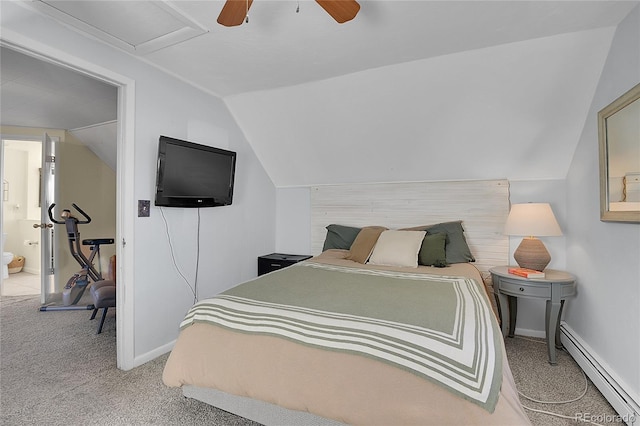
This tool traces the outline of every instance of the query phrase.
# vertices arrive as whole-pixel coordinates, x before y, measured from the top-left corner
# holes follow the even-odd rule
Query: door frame
[[[134,215],[124,213],[136,211],[134,196],[135,108],[135,80],[112,71],[96,64],[23,36],[10,30],[3,29],[0,45],[4,46],[44,61],[72,70],[113,85],[118,88],[117,117],[117,146],[116,195],[116,245],[118,288],[116,295],[116,319],[117,367],[123,370],[135,368],[134,333],[134,291],[133,287],[135,246],[134,245]]]

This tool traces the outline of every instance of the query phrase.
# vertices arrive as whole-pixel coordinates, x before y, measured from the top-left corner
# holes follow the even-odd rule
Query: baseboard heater
[[[622,421],[631,426],[640,426],[640,406],[636,400],[626,391],[619,380],[616,380],[598,360],[588,346],[575,332],[575,331],[564,322],[562,322],[560,327],[561,331],[561,340],[566,349],[619,415],[619,419],[607,419],[614,421]],[[600,413],[583,413],[586,415],[597,417]]]

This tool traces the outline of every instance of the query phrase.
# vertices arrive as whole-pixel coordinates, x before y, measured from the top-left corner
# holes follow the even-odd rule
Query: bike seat
[[[82,241],[83,246],[84,245],[96,245],[109,244],[113,244],[115,239],[111,238],[103,238],[101,239],[86,239]]]

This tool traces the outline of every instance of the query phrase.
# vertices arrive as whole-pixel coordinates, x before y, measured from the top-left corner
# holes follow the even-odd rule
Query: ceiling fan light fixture
[[[315,0],[319,5],[340,24],[350,21],[356,16],[360,9],[359,3],[355,0]]]
[[[248,13],[253,0],[226,0],[226,1],[218,17],[217,22],[222,25],[231,27],[240,25],[244,22],[248,24],[249,20]],[[353,19],[360,10],[360,6],[356,0],[316,0],[317,3],[331,16],[339,23],[344,23]],[[296,13],[299,13],[300,5],[298,0]]]
[[[222,25],[230,27],[240,25],[244,22],[248,22],[248,18],[249,10],[254,0],[227,0],[224,5],[217,19],[217,22]]]

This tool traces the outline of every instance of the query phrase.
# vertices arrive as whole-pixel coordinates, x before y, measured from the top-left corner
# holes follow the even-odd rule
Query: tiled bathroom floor
[[[40,275],[23,272],[13,274],[9,274],[9,278],[2,281],[2,296],[11,296],[34,295],[40,294],[41,290],[41,280]]]

